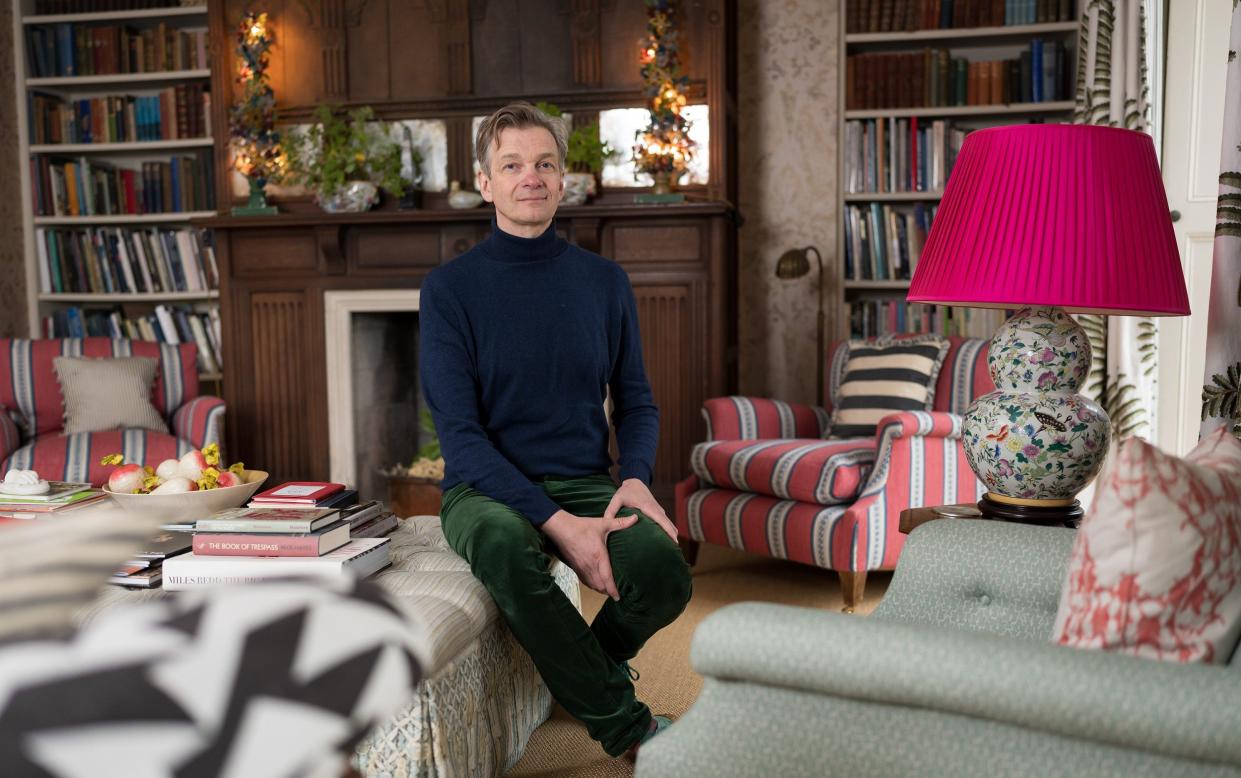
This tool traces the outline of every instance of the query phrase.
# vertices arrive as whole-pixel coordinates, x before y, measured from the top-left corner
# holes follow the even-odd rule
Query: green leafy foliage
[[[1224,374],[1217,374],[1212,377],[1212,382],[1204,386],[1202,394],[1202,408],[1201,415],[1202,421],[1215,416],[1235,421],[1233,432],[1241,435],[1241,362],[1229,366]]]
[[[428,442],[418,451],[417,458],[422,459],[434,460],[442,457],[442,451],[431,413],[425,406],[421,411],[420,418],[420,428],[430,436]]]
[[[289,167],[284,182],[304,185],[325,195],[332,195],[350,180],[370,180],[398,197],[403,196],[405,184],[401,177],[401,146],[390,139],[389,130],[386,124],[374,121],[373,109],[368,106],[359,107],[345,114],[331,106],[320,104],[315,112],[315,123],[304,133],[291,133],[285,144]]]
[[[1147,410],[1142,406],[1140,398],[1133,396],[1136,392],[1136,388],[1126,380],[1124,374],[1118,374],[1113,382],[1109,383],[1103,395],[1100,399],[1100,403],[1110,418],[1113,439],[1136,435],[1147,422]]]

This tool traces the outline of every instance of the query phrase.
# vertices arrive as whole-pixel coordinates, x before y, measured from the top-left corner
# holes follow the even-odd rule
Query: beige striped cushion
[[[145,357],[87,358],[75,357],[56,357],[53,362],[65,402],[64,434],[69,435],[81,432],[92,432],[122,428],[143,428],[165,433],[169,433],[168,426],[150,400],[157,369],[156,359]]]
[[[904,411],[923,411],[931,409],[939,371],[949,347],[948,339],[937,335],[924,335],[910,338],[851,341],[843,378],[834,397],[831,438],[865,437],[873,435],[879,422],[887,415]]]
[[[85,507],[63,516],[0,526],[0,642],[37,637],[57,637],[71,632],[75,611],[92,601],[112,573],[143,546],[157,531],[162,519],[158,516],[131,515],[105,503],[105,507]]]

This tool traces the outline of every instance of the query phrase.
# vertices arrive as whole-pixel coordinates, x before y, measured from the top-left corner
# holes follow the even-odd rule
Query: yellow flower
[[[206,446],[201,450],[205,461],[210,465],[218,465],[220,460],[219,451],[219,446],[215,442]]]
[[[100,465],[118,465],[123,463],[124,459],[123,454],[116,453],[102,457],[100,461]]]
[[[1010,436],[1007,440],[1005,444],[1010,451],[1017,452],[1022,448],[1022,443],[1016,436]]]
[[[360,164],[365,162],[365,154],[361,152],[355,153],[355,161]]]
[[[236,474],[240,476],[244,474],[244,464],[241,462],[236,462],[230,466],[229,465],[228,471]]]

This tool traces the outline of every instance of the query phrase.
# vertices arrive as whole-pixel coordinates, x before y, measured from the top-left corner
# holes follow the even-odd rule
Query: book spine
[[[293,557],[319,557],[319,536],[289,537],[274,535],[259,537],[243,534],[194,534],[192,546],[192,552],[197,555],[220,556],[270,556]]]
[[[200,519],[195,524],[196,531],[250,533],[254,532],[269,533],[308,533],[313,531],[308,521],[237,520],[233,519],[223,520]]]

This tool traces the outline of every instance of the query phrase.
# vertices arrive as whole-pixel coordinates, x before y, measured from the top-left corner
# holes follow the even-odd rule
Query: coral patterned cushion
[[[1184,662],[1227,663],[1241,634],[1241,442],[1222,429],[1204,439],[1184,460],[1170,455],[1135,437],[1114,446],[1100,476],[1095,499],[1077,535],[1053,633],[1061,644],[1083,648],[1100,648],[1149,658]]]
[[[696,445],[691,454],[691,470],[704,482],[723,488],[824,505],[848,503],[854,500],[873,467],[876,451],[875,438],[858,438],[837,440],[789,439],[713,441]]]

